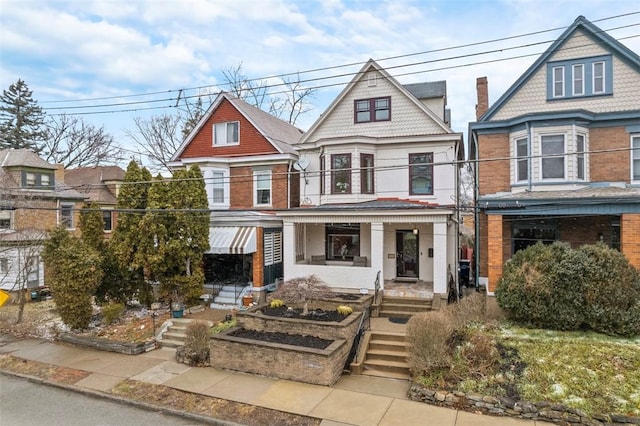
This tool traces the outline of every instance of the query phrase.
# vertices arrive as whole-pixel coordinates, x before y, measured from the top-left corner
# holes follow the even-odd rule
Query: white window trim
[[[640,183],[640,179],[634,179],[634,154],[640,156],[640,150],[633,150],[634,146],[634,140],[637,140],[638,145],[638,149],[640,149],[640,134],[632,134],[630,138],[630,146],[631,150],[630,161],[630,181],[633,183]],[[640,169],[638,173],[640,176]]]
[[[206,188],[209,204],[212,207],[224,207],[228,208],[230,205],[230,173],[228,169],[220,169],[216,168],[214,169],[210,169],[208,173],[208,177],[207,181],[211,184],[206,185]],[[216,173],[222,173],[223,185],[223,202],[214,202],[213,184],[214,174]]]
[[[559,132],[555,133],[542,133],[538,135],[538,141],[540,157],[539,162],[539,174],[541,182],[563,182],[568,180],[567,147],[567,142],[568,138],[566,132]],[[562,156],[563,160],[563,178],[545,178],[543,175],[543,161],[545,158],[542,147],[542,138],[546,136],[563,136],[563,152]],[[555,154],[550,156],[552,158],[557,158],[561,156],[560,154]]]
[[[596,61],[592,63],[592,94],[604,94],[606,91],[606,61]],[[602,67],[602,90],[596,92],[596,81],[595,68],[599,63]]]
[[[585,74],[585,64],[573,64],[572,67],[572,91],[573,96],[581,96],[585,95],[585,80],[584,82]],[[582,68],[579,76],[581,85],[580,92],[575,92],[576,74],[576,68],[578,67]]]
[[[253,172],[253,206],[271,206],[273,202],[272,174],[271,170],[259,170]],[[262,176],[267,174],[269,177],[269,203],[258,203],[258,176]]]
[[[62,213],[64,208],[70,208],[71,213],[71,217],[70,219],[71,223],[70,225],[72,226],[68,226],[64,229],[70,230],[74,230],[75,228],[75,205],[72,203],[60,203],[60,206],[58,220],[58,224],[63,224],[63,220]]]
[[[553,67],[552,70],[552,93],[554,98],[560,98],[565,97],[565,67],[563,66],[559,66],[557,67]],[[560,69],[561,71],[562,76],[561,81],[556,80],[556,70],[557,70]],[[561,93],[556,93],[556,83],[559,83],[557,82],[561,82]]]
[[[14,228],[14,217],[13,210],[9,209],[2,209],[0,211],[4,212],[8,212],[9,226],[8,228],[0,228],[0,232],[5,232],[12,231]]]
[[[588,167],[588,158],[589,160],[588,151],[588,135],[581,132],[576,132],[574,138],[573,150],[574,154],[573,156],[575,159],[575,169],[572,174],[572,176],[576,181],[587,182],[589,178]],[[584,175],[581,179],[578,175],[579,155],[580,157],[578,146],[578,140],[581,135],[583,139],[584,144],[582,157],[583,161],[583,173]]]
[[[519,183],[528,182],[531,178],[531,169],[530,156],[529,154],[530,150],[528,138],[526,134],[522,134],[513,138],[513,144],[514,156],[513,154],[514,162],[514,177],[513,182],[517,184]],[[527,140],[527,154],[524,159],[527,163],[527,178],[523,180],[519,180],[519,161],[524,160],[518,156],[518,142],[523,140]]]
[[[240,121],[229,121],[225,122],[221,122],[212,124],[213,130],[213,147],[231,146],[235,146],[240,144]],[[227,127],[231,123],[236,123],[238,128],[238,140],[235,142],[229,143],[226,141],[228,132]],[[221,124],[225,124],[225,143],[216,143],[216,126]]]

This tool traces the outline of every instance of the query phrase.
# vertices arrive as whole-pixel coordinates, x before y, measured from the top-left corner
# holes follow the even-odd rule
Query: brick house
[[[445,81],[402,85],[374,61],[369,60],[296,145],[300,158],[301,207],[278,212],[284,223],[285,259],[285,279],[315,274],[333,288],[347,291],[372,290],[378,276],[383,290],[386,282],[397,280],[416,288],[432,284],[434,294],[446,297],[449,280],[455,278],[457,268],[458,242],[457,208],[459,169],[456,161],[464,158],[462,135],[452,131],[449,125],[449,111],[446,106],[446,85]]]
[[[640,268],[640,56],[580,15],[563,33],[503,95],[488,109],[487,78],[477,79],[478,102],[476,122],[470,124],[470,159],[477,162],[476,172],[477,192],[476,246],[479,283],[486,285],[489,294],[494,292],[505,262],[517,251],[537,242],[565,241],[574,246],[601,241],[620,250],[636,268]]]
[[[115,229],[117,221],[117,214],[116,210],[118,191],[120,186],[124,180],[125,171],[118,166],[95,166],[91,167],[83,167],[72,169],[68,169],[64,171],[64,177],[65,183],[72,187],[77,191],[86,195],[86,204],[96,203],[102,211],[104,226],[105,237],[109,238],[113,229]]]
[[[0,289],[11,291],[21,287],[26,280],[26,288],[37,288],[45,285],[44,265],[40,258],[40,253],[49,231],[62,224],[74,234],[78,233],[79,210],[83,204],[86,196],[64,184],[64,171],[62,165],[49,164],[32,151],[25,149],[0,149]]]
[[[205,257],[205,273],[207,282],[221,282],[242,285],[252,283],[254,292],[260,293],[282,276],[282,221],[273,214],[276,210],[297,207],[299,203],[299,182],[296,171],[293,167],[298,157],[292,146],[301,137],[301,130],[223,91],[215,100],[191,133],[172,158],[170,167],[177,169],[197,164],[203,173],[211,213],[210,238],[210,250]]]

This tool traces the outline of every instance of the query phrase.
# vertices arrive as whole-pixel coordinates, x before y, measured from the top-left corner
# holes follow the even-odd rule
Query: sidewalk
[[[89,376],[75,383],[74,387],[80,390],[108,393],[110,389],[125,379],[131,379],[165,386],[190,392],[323,419],[321,426],[369,425],[392,426],[428,425],[475,426],[534,426],[548,423],[482,415],[448,409],[407,400],[408,381],[359,376],[344,376],[332,387],[314,385],[210,368],[195,368],[175,363],[175,349],[158,349],[136,356],[124,355],[81,348],[34,339],[19,340],[0,335],[0,354],[10,354],[16,357],[91,372]]]

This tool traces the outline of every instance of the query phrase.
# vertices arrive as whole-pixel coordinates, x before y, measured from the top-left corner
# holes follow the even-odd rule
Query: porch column
[[[487,215],[487,227],[488,231],[487,235],[488,243],[488,254],[488,285],[487,292],[492,293],[496,290],[497,284],[503,273],[504,256],[503,233],[503,219],[502,215]]]
[[[371,247],[371,269],[374,274],[374,278],[378,271],[381,271],[380,288],[384,288],[384,269],[383,271],[384,263],[384,224],[380,221],[375,223],[371,223],[371,235],[370,239]],[[369,286],[373,286],[373,281],[367,285]]]
[[[434,295],[437,294],[447,295],[447,283],[448,279],[447,268],[447,256],[448,252],[447,241],[447,237],[448,231],[446,222],[433,224],[433,245],[434,249],[433,268],[433,289]]]
[[[286,281],[293,277],[291,275],[294,270],[296,260],[296,244],[295,223],[283,223],[283,268],[284,280]]]

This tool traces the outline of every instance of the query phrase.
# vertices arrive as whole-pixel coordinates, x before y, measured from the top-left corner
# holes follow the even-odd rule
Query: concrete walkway
[[[344,376],[332,387],[313,385],[211,368],[195,368],[175,363],[175,349],[159,349],[135,356],[124,355],[81,348],[34,339],[19,340],[9,336],[0,336],[0,353],[7,353],[19,358],[87,371],[92,374],[73,385],[78,389],[108,393],[114,386],[126,379],[136,380],[215,397],[323,419],[321,426],[368,425],[393,426],[427,425],[476,426],[534,426],[548,423],[472,414],[407,400],[408,381],[359,376]]]

